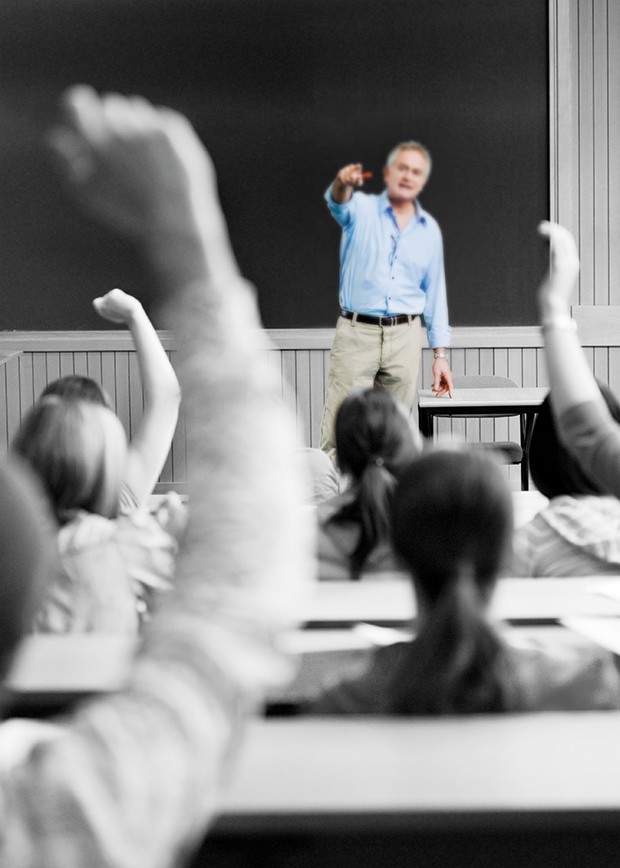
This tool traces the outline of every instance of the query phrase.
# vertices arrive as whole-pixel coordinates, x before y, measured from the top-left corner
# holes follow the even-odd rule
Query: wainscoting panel
[[[142,418],[143,399],[136,357],[129,333],[121,331],[94,332],[0,332],[0,455],[6,455],[11,440],[23,417],[48,382],[62,375],[76,373],[92,377],[103,385],[130,438]],[[267,330],[270,346],[265,352],[279,382],[282,401],[290,407],[296,418],[298,444],[318,447],[320,423],[329,364],[329,352],[334,331],[330,329]],[[520,386],[544,386],[548,384],[541,335],[537,326],[495,329],[455,328],[450,352],[452,369],[456,375],[492,374],[511,377]],[[612,340],[606,322],[616,321],[618,308],[574,308],[586,354],[596,376],[620,393],[620,348],[618,339]],[[518,420],[436,420],[438,437],[471,441],[519,439]],[[158,491],[176,487],[182,490],[188,479],[185,417],[182,409],[169,456],[158,483]],[[432,352],[424,346],[419,386],[427,389],[432,383]],[[174,365],[175,345],[170,333],[160,332],[161,340]],[[509,477],[518,485],[518,468],[510,468]]]

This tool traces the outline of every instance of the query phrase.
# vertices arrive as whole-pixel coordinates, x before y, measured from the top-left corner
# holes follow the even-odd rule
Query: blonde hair
[[[425,159],[427,163],[427,176],[430,176],[432,165],[432,159],[429,150],[421,143],[413,140],[409,140],[397,144],[389,153],[386,160],[386,165],[392,165],[395,161],[398,155],[401,150],[414,150],[419,152]]]
[[[50,498],[53,510],[60,525],[71,520],[77,510],[83,510],[112,518],[117,517],[120,489],[125,469],[127,450],[127,439],[121,423],[112,411],[100,405],[84,401],[65,401],[57,397],[50,396],[42,399],[31,409],[12,445],[13,451],[22,456],[40,477]]]

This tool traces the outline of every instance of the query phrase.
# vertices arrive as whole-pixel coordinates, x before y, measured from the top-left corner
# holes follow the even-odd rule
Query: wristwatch
[[[448,359],[448,357],[446,353],[438,352],[434,352],[434,358],[436,359],[440,359],[440,358],[444,359]]]

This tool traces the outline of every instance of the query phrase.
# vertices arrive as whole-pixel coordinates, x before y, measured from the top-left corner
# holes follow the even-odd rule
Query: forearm
[[[571,407],[586,402],[604,403],[579,341],[577,333],[570,325],[568,314],[563,316],[549,317],[543,321],[543,330],[549,382],[551,388],[550,399],[556,418]]]
[[[165,403],[167,408],[171,410],[179,405],[181,397],[179,382],[165,350],[151,321],[140,304],[134,311],[128,324],[134,345],[140,374],[146,410],[152,405]]]
[[[333,182],[331,187],[332,197],[337,204],[342,204],[350,200],[353,194],[353,187],[350,185],[343,182],[337,177],[336,177]]]

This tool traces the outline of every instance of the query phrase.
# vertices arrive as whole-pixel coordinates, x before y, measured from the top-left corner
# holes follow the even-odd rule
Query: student
[[[195,469],[189,525],[181,545],[174,588],[147,627],[125,687],[54,722],[10,721],[0,726],[0,863],[15,868],[38,865],[53,868],[100,866],[162,868],[183,863],[202,838],[216,809],[248,716],[261,703],[267,689],[287,679],[291,668],[275,647],[278,630],[295,622],[310,565],[309,539],[297,506],[300,486],[293,461],[294,425],[279,399],[273,376],[259,348],[260,326],[254,294],[240,276],[229,245],[210,160],[188,122],[173,111],[153,108],[146,100],[111,95],[101,98],[84,86],[65,95],[63,124],[51,139],[61,168],[80,200],[111,227],[123,231],[141,248],[158,279],[165,324],[173,329],[179,348],[179,377],[188,405],[188,445]],[[36,569],[25,574],[4,573],[4,582],[37,581]],[[19,604],[11,610],[11,621],[24,621]],[[11,503],[11,493],[0,487],[0,500]],[[7,661],[13,648],[4,646],[2,660]],[[2,631],[2,644],[12,639]]]
[[[341,482],[336,468],[332,459],[323,451],[317,448],[309,447],[299,447],[295,453],[301,468],[302,475],[305,481],[305,488],[304,503],[309,506],[315,506],[339,494]]]
[[[570,315],[571,296],[578,278],[580,265],[576,244],[570,232],[560,225],[544,221],[539,226],[539,233],[550,241],[550,269],[539,289],[538,298],[551,393],[551,406],[559,434],[566,447],[576,458],[585,471],[600,487],[603,492],[620,497],[620,428],[610,414],[579,343],[575,324]]]
[[[511,496],[500,468],[478,450],[450,450],[442,448],[416,458],[400,478],[393,505],[394,545],[411,575],[417,602],[416,634],[413,640],[379,648],[363,676],[331,687],[307,706],[311,713],[375,713],[431,715],[571,709],[620,708],[620,678],[610,655],[596,648],[545,645],[520,637],[517,630],[507,629],[502,635],[487,614],[495,584],[508,552],[513,522]]]
[[[177,423],[181,395],[178,380],[156,331],[138,299],[117,288],[92,302],[95,308],[105,320],[127,326],[132,336],[142,385],[144,405],[143,415],[130,441],[121,496],[121,512],[128,512],[142,504],[152,492],[169,453]],[[68,398],[79,398],[96,402],[112,408],[109,398],[102,386],[90,378],[79,375],[68,375],[51,382],[42,392],[42,397],[53,394]]]
[[[42,398],[31,408],[12,444],[12,451],[23,459],[38,476],[48,496],[57,526],[58,554],[57,568],[50,572],[42,604],[36,614],[34,629],[41,632],[108,632],[135,633],[156,604],[158,594],[171,588],[177,547],[175,539],[161,527],[157,519],[145,510],[132,509],[128,514],[119,515],[119,497],[127,455],[126,434],[116,415],[106,407],[93,402],[61,399],[53,394]]]
[[[421,440],[403,405],[387,390],[370,388],[353,392],[343,401],[338,410],[335,423],[336,455],[339,468],[348,483],[342,494],[335,496],[317,506],[319,579],[360,579],[363,573],[392,572],[401,569],[391,543],[388,501],[395,482],[395,474],[421,449]]]
[[[530,522],[516,529],[513,539],[513,556],[508,568],[508,575],[529,577],[552,576],[582,576],[602,574],[620,574],[620,500],[612,495],[605,495],[601,487],[582,467],[580,462],[563,446],[551,409],[551,399],[548,395],[538,412],[530,446],[530,472],[537,489],[550,501]],[[608,388],[602,384],[598,384],[606,405],[616,423],[620,422],[620,406]]]

